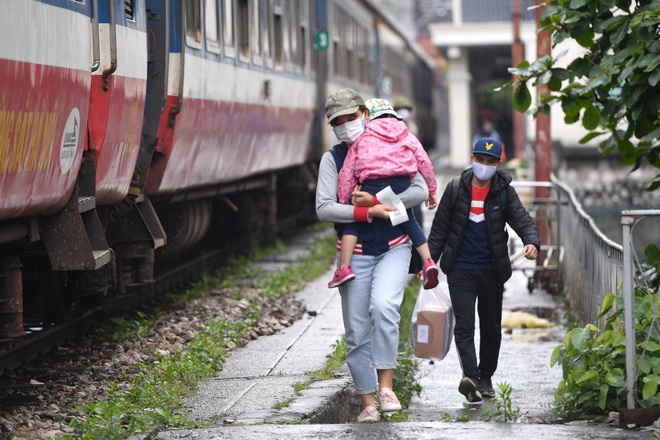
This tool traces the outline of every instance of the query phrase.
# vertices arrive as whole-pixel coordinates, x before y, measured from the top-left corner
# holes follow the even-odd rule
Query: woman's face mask
[[[485,165],[474,161],[472,166],[474,174],[476,178],[482,181],[486,181],[493,177],[497,170],[497,165]]]
[[[361,117],[351,121],[349,121],[332,129],[339,140],[346,143],[351,144],[364,132],[365,128],[364,119]]]

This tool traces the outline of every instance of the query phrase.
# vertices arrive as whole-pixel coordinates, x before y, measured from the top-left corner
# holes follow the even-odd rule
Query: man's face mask
[[[402,117],[404,121],[407,121],[409,118],[411,114],[410,110],[406,109],[401,109],[396,112]]]
[[[333,128],[334,133],[339,140],[346,143],[351,144],[364,132],[365,128],[364,119],[362,118],[357,118],[357,119],[350,121],[338,126]]]
[[[486,181],[493,177],[497,169],[497,165],[490,166],[490,165],[481,164],[477,162],[473,162],[472,166],[474,174],[477,178],[482,181]]]

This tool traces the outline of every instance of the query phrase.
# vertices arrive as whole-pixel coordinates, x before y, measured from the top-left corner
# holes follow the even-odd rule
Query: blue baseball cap
[[[500,141],[493,138],[481,138],[477,140],[474,146],[472,154],[484,154],[497,157],[499,159],[501,159],[503,147]]]

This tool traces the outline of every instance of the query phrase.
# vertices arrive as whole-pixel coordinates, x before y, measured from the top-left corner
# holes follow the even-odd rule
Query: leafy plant
[[[504,422],[512,422],[517,419],[520,413],[520,409],[516,407],[514,410],[511,398],[511,396],[513,389],[508,382],[497,383],[497,390],[495,398],[495,410],[490,414],[498,420]]]
[[[514,86],[514,108],[521,112],[527,111],[532,101],[529,85],[546,88],[534,113],[549,113],[551,104],[561,103],[566,123],[571,124],[579,121],[590,132],[579,141],[585,143],[597,137],[607,136],[599,145],[603,154],[608,154],[616,148],[622,154],[622,163],[636,169],[646,162],[656,168],[660,168],[660,123],[658,104],[660,100],[660,39],[658,28],[660,21],[660,0],[635,1],[623,0],[548,0],[541,17],[541,31],[549,31],[554,46],[568,39],[572,39],[585,49],[583,54],[570,62],[566,68],[558,67],[557,61],[563,54],[553,57],[545,55],[532,62],[525,61],[508,71],[518,76],[519,80]],[[660,189],[660,174],[658,174],[646,190]]]
[[[411,401],[414,396],[420,396],[422,388],[415,376],[419,369],[419,361],[412,358],[410,352],[406,353],[400,353],[398,361],[398,365],[394,373],[393,390],[403,407],[405,408],[409,407]]]
[[[625,341],[622,318],[624,310],[622,298],[611,293],[605,296],[601,312],[596,320],[607,316],[602,330],[592,324],[572,329],[566,336],[564,344],[556,347],[551,356],[551,365],[561,364],[563,373],[563,378],[555,394],[555,402],[558,413],[568,417],[576,416],[582,413],[600,413],[612,410],[618,410],[626,404]],[[660,296],[646,289],[639,288],[635,290],[635,308],[634,313],[635,327],[637,379],[635,383],[635,397],[641,407],[659,406],[658,390],[660,386],[660,363],[656,361],[660,356],[660,325],[658,321],[658,309],[660,305]]]

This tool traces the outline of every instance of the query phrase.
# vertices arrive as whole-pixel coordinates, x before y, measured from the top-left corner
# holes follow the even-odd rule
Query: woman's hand
[[[392,206],[384,205],[380,204],[376,205],[370,207],[368,211],[368,216],[374,218],[389,219],[389,212],[398,210],[397,208]]]

